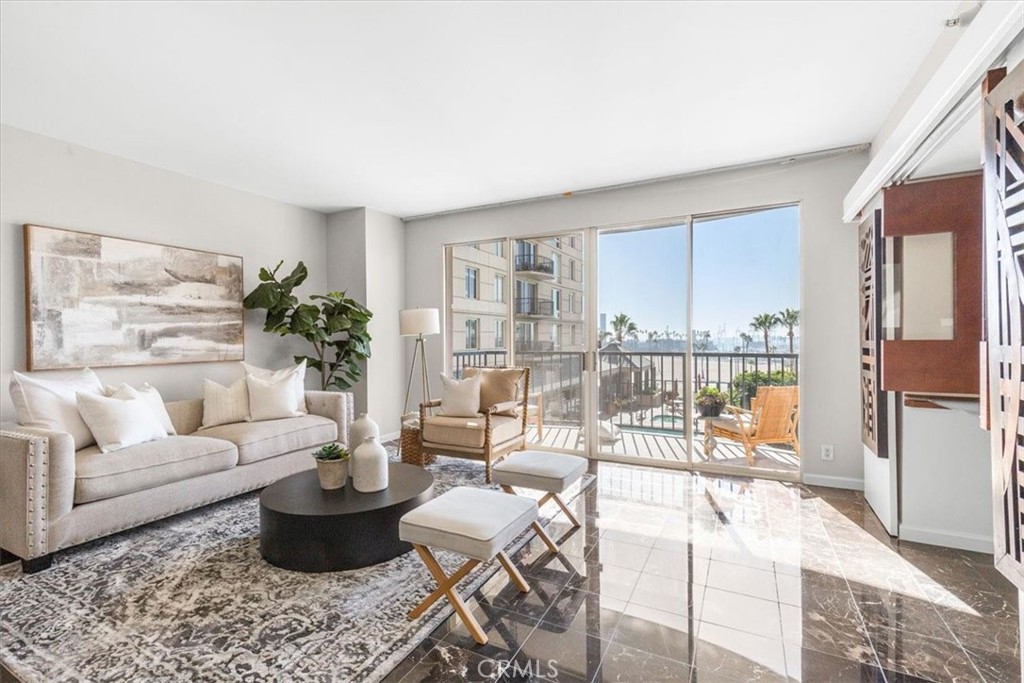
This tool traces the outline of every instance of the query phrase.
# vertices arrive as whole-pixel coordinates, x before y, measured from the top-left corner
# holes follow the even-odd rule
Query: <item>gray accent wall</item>
[[[303,259],[311,274],[299,293],[303,296],[326,289],[327,256],[324,249],[325,218],[324,214],[182,175],[7,126],[0,126],[0,357],[0,418],[13,422],[14,413],[7,388],[12,370],[25,370],[25,316],[22,224],[27,223],[84,231],[242,256],[246,292],[257,284],[259,268],[284,260],[286,269]],[[237,362],[145,366],[96,369],[101,379],[107,384],[150,382],[168,400],[200,397],[203,377],[227,384],[243,375]],[[275,368],[290,364],[295,353],[308,353],[302,340],[282,338],[262,332],[263,314],[255,311],[245,313],[245,357],[252,364]],[[307,387],[318,386],[313,373],[308,373]]]

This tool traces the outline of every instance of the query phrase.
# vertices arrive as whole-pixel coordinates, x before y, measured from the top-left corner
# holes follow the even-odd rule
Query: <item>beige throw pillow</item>
[[[102,453],[107,453],[138,444],[168,437],[167,433],[143,397],[123,399],[79,392],[76,396],[78,409],[83,419],[89,427]]]
[[[450,378],[441,374],[442,389],[440,414],[449,417],[478,417],[480,409],[480,377],[477,376],[460,380]]]
[[[294,368],[292,372],[274,379],[264,379],[248,374],[245,379],[248,391],[250,420],[257,421],[277,419],[301,416],[303,413],[298,410],[296,395],[294,389],[294,380],[298,376],[299,368]]]
[[[462,372],[465,378],[477,376],[481,377],[480,402],[480,410],[485,411],[496,404],[511,401],[517,401],[521,399],[520,384],[525,374],[523,368],[467,368]],[[502,414],[517,415],[516,411],[506,412]]]
[[[87,368],[72,377],[63,379],[47,379],[14,371],[9,384],[10,395],[15,408],[17,422],[23,426],[68,433],[73,437],[75,451],[97,442],[79,412],[76,393],[102,395],[103,385],[93,371]]]
[[[207,428],[223,424],[236,423],[250,420],[249,411],[249,399],[246,378],[241,378],[227,387],[205,378],[203,382],[204,395],[202,428]]]
[[[305,397],[306,360],[302,360],[299,364],[278,370],[270,370],[251,365],[243,361],[240,363],[246,375],[251,375],[260,379],[276,381],[284,377],[292,377],[292,386],[296,396],[297,410],[302,413],[308,413]],[[292,375],[293,371],[298,374]]]
[[[176,432],[163,400],[157,389],[146,383],[140,388],[136,388],[124,383],[115,389],[109,387],[106,393],[108,397],[124,400],[136,398],[141,398],[161,425],[167,435],[175,435]]]

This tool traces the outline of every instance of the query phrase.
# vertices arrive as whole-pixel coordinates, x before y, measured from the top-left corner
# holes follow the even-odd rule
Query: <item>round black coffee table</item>
[[[433,497],[433,476],[422,467],[392,462],[389,466],[389,488],[375,493],[360,493],[353,488],[351,477],[343,489],[321,490],[316,470],[309,470],[289,476],[265,488],[260,497],[260,553],[267,562],[284,569],[306,572],[322,572],[355,569],[383,562],[412,550],[412,546],[399,540],[399,520],[405,514]]]

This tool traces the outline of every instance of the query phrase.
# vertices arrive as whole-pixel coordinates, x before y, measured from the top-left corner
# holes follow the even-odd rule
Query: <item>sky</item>
[[[748,326],[755,315],[768,312],[775,313],[785,308],[799,308],[799,209],[795,205],[736,216],[694,222],[694,330],[709,329],[715,338],[724,325],[724,337],[735,338],[740,330],[755,335]],[[686,234],[683,225],[639,231],[601,234],[599,238],[599,312],[607,315],[608,327],[614,315],[624,311],[642,329],[685,331],[686,279]]]

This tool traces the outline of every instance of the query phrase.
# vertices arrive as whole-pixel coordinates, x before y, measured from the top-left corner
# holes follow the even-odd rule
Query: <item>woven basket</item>
[[[403,425],[400,438],[400,456],[402,462],[423,467],[436,462],[436,454],[423,454],[420,445],[420,429],[417,427]]]

